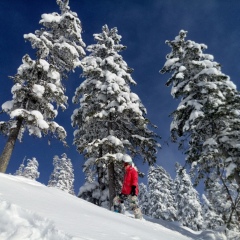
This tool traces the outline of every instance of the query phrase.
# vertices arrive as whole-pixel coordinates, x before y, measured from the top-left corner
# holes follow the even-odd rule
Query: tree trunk
[[[109,207],[110,211],[112,206],[113,206],[113,200],[116,194],[115,187],[115,178],[114,167],[114,163],[115,162],[111,161],[108,166],[109,189]],[[111,135],[112,127],[112,117],[111,112],[109,116],[108,127],[108,135]],[[112,147],[109,147],[108,152],[112,154],[113,152],[113,151]]]
[[[108,166],[109,183],[109,205],[110,211],[113,204],[113,200],[116,195],[115,188],[115,181],[114,168],[114,164],[112,161]]]
[[[11,129],[9,134],[8,139],[2,153],[0,157],[0,172],[5,173],[7,169],[8,164],[10,160],[14,147],[16,141],[23,121],[23,118],[18,118],[17,121],[16,127]]]

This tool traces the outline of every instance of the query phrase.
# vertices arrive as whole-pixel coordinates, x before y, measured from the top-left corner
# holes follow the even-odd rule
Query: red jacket
[[[139,191],[138,188],[138,173],[136,168],[132,166],[128,165],[125,169],[125,173],[123,183],[122,189],[121,193],[126,195],[130,195],[132,188],[132,186],[136,186],[136,194],[137,196]]]

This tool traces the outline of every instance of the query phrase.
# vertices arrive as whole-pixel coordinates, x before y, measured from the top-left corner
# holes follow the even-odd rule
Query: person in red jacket
[[[125,172],[124,177],[121,194],[126,195],[137,196],[138,194],[138,172],[136,168],[133,164],[130,157],[125,157],[124,160],[124,164]]]
[[[126,155],[123,159],[125,171],[123,182],[122,189],[120,194],[114,198],[113,202],[114,206],[114,211],[117,212],[124,213],[125,208],[123,203],[128,197],[129,205],[130,209],[134,211],[133,212],[136,219],[137,218],[141,219],[142,217],[141,211],[139,207],[138,206],[138,201],[137,196],[139,191],[138,186],[138,173],[137,169],[134,165],[130,156]]]

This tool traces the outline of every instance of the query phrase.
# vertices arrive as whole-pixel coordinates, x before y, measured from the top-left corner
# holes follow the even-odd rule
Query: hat
[[[132,159],[129,155],[125,154],[127,155],[124,155],[122,161],[123,159],[123,162],[127,163],[132,164]]]

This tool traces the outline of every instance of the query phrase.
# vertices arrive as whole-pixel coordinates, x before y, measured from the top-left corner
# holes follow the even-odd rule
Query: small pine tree
[[[140,183],[139,186],[139,192],[138,196],[139,204],[141,211],[143,214],[148,216],[149,214],[149,194],[147,188],[147,187],[144,183]]]
[[[203,219],[203,229],[208,229],[217,230],[222,226],[224,226],[224,222],[222,218],[222,215],[217,213],[215,210],[213,206],[204,194],[202,196],[203,203],[202,207]]]
[[[74,185],[73,187],[74,182],[74,178],[73,167],[71,161],[67,156],[65,153],[63,153],[60,159],[56,154],[53,159],[53,163],[54,169],[50,177],[48,184],[49,187],[54,187],[62,190],[74,195]]]
[[[183,225],[195,230],[199,231],[202,227],[203,222],[201,205],[200,202],[199,198],[198,193],[193,187],[190,177],[186,172],[186,170],[177,163],[176,166],[176,177],[174,183],[174,192],[177,210],[177,217],[178,221],[182,223]]]
[[[35,180],[39,178],[40,174],[38,171],[38,169],[39,165],[37,160],[34,156],[32,159],[27,159],[27,165],[25,166],[24,164],[25,158],[19,168],[16,172],[15,175],[20,176],[22,176],[30,179]]]
[[[220,179],[218,174],[211,173],[207,182],[205,192],[206,197],[211,204],[213,210],[219,215],[217,216],[221,216],[225,226],[230,230],[233,230],[237,232],[240,232],[239,220],[240,212],[240,195],[237,182],[233,183],[232,181],[228,181],[227,179]]]
[[[87,182],[87,181],[82,185],[79,190],[78,197],[92,203],[96,205],[105,207],[105,201],[103,200],[104,201],[100,203],[100,193],[99,186],[98,182],[94,181],[95,182]]]
[[[83,171],[85,174],[85,183],[81,186],[79,190],[78,197],[82,198],[83,199],[92,203],[100,206],[105,205],[106,202],[108,202],[108,198],[100,200],[100,192],[98,180],[97,175],[97,171],[96,167],[95,160],[94,158],[89,158],[85,163],[83,167]]]
[[[156,167],[152,166],[149,169],[148,177],[148,181],[149,197],[150,205],[149,214],[153,217],[158,219],[160,218],[164,220],[173,221],[177,220],[176,219],[176,209],[174,197],[173,192],[173,181],[171,177],[166,171],[163,167],[159,166]]]

